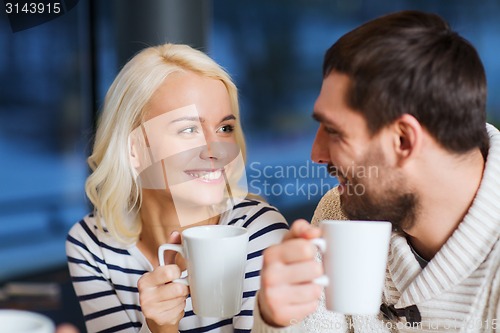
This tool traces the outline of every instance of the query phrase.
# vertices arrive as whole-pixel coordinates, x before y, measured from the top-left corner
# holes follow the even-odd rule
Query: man
[[[312,149],[312,158],[315,162],[327,164],[330,172],[338,177],[340,185],[325,195],[317,208],[311,226],[305,221],[296,221],[282,243],[265,251],[261,285],[253,332],[336,331],[374,332],[415,331],[500,332],[499,314],[500,310],[500,132],[485,122],[486,82],[483,66],[475,49],[436,15],[413,11],[404,11],[375,19],[344,35],[327,51],[324,59],[322,88],[314,107],[313,116],[320,124]],[[315,224],[323,219],[391,220],[393,227],[381,312],[378,316],[344,316],[325,311],[321,288],[312,281],[323,274],[321,264],[315,260],[316,250],[307,239],[321,236]],[[356,172],[375,168],[378,172]]]

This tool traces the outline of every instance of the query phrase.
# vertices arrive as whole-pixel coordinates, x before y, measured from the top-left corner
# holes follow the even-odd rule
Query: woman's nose
[[[233,142],[212,141],[203,146],[200,152],[200,158],[203,160],[208,160],[213,162],[217,162],[217,166],[221,167],[226,165],[230,163],[237,158],[240,154],[240,149],[237,143]]]
[[[207,142],[207,144],[203,146],[201,151],[200,154],[200,158],[206,160],[220,160],[225,158],[227,154],[226,155],[226,150],[223,143],[221,142],[211,141],[213,142]]]

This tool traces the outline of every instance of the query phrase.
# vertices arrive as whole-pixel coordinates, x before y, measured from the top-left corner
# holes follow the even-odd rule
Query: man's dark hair
[[[349,75],[351,82],[346,98],[347,104],[356,111],[362,113],[367,121],[370,131],[374,134],[404,114],[413,115],[445,149],[458,153],[467,152],[477,147],[484,149],[487,145],[488,139],[485,126],[486,118],[486,77],[482,63],[474,47],[466,40],[453,31],[445,20],[436,15],[417,11],[404,11],[377,18],[364,24],[340,38],[325,54],[322,76],[326,77],[333,71]]]

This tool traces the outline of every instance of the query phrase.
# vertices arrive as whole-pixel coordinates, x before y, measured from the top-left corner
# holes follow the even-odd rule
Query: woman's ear
[[[405,164],[418,154],[421,150],[423,137],[423,128],[417,119],[411,115],[407,114],[404,114],[394,122],[394,128],[395,132],[394,141],[394,146],[397,160],[399,165],[401,166]]]
[[[130,133],[128,139],[129,157],[132,167],[136,169],[138,173],[139,173],[148,166],[147,162],[144,157],[148,157],[146,144],[141,127],[138,127]]]
[[[136,142],[135,141],[132,137],[132,135],[129,135],[128,143],[129,153],[129,157],[132,167],[137,170],[138,169],[140,168],[140,162],[138,157],[137,146]]]

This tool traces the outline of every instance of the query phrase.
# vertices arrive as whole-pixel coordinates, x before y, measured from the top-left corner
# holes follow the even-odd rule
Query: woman
[[[145,49],[129,61],[120,72],[108,91],[89,162],[92,172],[86,183],[86,192],[94,207],[94,213],[87,216],[70,230],[66,244],[69,268],[89,332],[221,332],[250,331],[253,321],[252,312],[259,283],[262,250],[280,241],[288,226],[284,218],[276,209],[257,199],[249,199],[239,180],[244,174],[245,145],[239,119],[239,111],[236,88],[227,73],[205,54],[184,45],[167,44]],[[200,318],[193,313],[188,287],[172,281],[179,277],[185,265],[181,257],[166,257],[167,266],[159,266],[157,251],[162,243],[180,243],[180,231],[192,225],[232,224],[249,229],[249,240],[242,310],[235,318]]]

